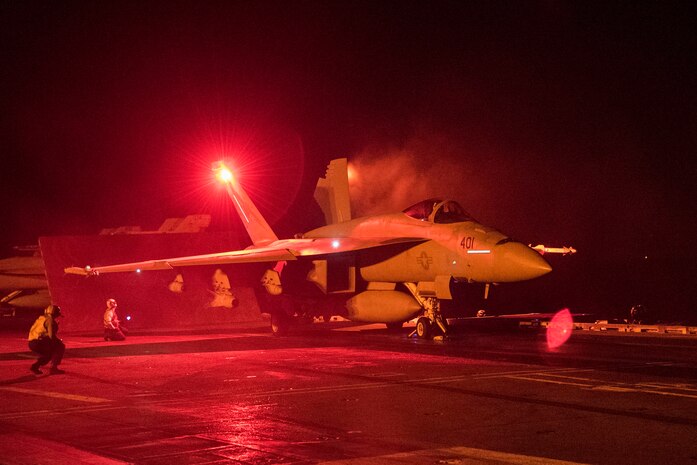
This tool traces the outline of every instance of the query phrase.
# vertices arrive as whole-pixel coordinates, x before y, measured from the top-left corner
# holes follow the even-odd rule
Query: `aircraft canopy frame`
[[[422,221],[427,221],[439,224],[447,224],[471,221],[476,221],[457,201],[432,198],[417,203],[403,210],[403,213],[412,218]]]

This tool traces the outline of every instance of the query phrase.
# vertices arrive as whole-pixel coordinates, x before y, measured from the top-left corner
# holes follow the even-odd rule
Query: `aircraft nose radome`
[[[511,242],[497,246],[502,250],[503,266],[499,270],[508,281],[520,281],[532,279],[542,276],[552,271],[552,268],[546,260],[537,252],[524,244],[516,242]]]

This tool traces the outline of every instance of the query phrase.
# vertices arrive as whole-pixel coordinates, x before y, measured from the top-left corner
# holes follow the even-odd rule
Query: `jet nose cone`
[[[510,281],[521,281],[533,279],[544,275],[552,271],[552,268],[546,260],[537,252],[526,245],[518,242],[508,242],[497,246],[497,255],[501,256],[500,266],[497,266],[499,272],[504,279],[500,279],[499,282]]]

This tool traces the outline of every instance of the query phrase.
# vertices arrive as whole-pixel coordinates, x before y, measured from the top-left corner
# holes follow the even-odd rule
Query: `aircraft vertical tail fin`
[[[213,170],[217,172],[218,177],[224,182],[228,194],[247,232],[255,246],[264,246],[279,239],[243,189],[231,171],[225,166],[223,162],[218,162],[213,165]]]
[[[346,158],[332,160],[328,166],[325,177],[319,179],[314,193],[314,197],[325,215],[326,224],[332,224],[347,221],[351,219],[350,199],[349,193],[348,174],[348,163]]]

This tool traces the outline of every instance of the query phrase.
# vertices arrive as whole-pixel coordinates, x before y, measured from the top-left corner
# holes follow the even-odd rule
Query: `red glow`
[[[174,198],[182,209],[212,215],[211,227],[222,230],[238,224],[239,218],[226,191],[234,183],[239,183],[257,206],[267,221],[272,224],[285,214],[288,208],[295,200],[304,175],[304,151],[299,134],[271,121],[259,119],[253,112],[245,115],[245,120],[212,117],[211,121],[201,121],[198,126],[195,119],[177,144],[181,146],[182,163],[171,163],[166,165],[172,170],[171,181],[166,188],[171,190],[168,196]],[[221,177],[221,161],[233,177],[228,181]],[[308,229],[306,225],[292,229]]]
[[[548,348],[553,349],[562,346],[569,338],[573,329],[573,321],[571,313],[568,309],[563,309],[556,313],[550,322],[547,328],[547,340]]]
[[[227,182],[232,180],[232,174],[229,169],[225,168],[222,168],[220,172],[220,177],[223,181]]]
[[[349,182],[350,183],[351,183],[357,180],[357,173],[354,167],[350,162],[347,166],[347,175]]]
[[[214,163],[212,168],[217,178],[224,183],[232,182],[233,176],[232,172],[226,165],[224,161],[219,161]]]

